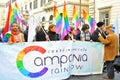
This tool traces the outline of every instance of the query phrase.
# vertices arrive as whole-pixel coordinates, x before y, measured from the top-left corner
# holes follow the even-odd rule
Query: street
[[[120,80],[120,73],[115,73],[115,78],[113,79],[103,79],[102,76],[103,75],[94,75],[82,76],[71,76],[67,79],[64,80],[119,80]]]

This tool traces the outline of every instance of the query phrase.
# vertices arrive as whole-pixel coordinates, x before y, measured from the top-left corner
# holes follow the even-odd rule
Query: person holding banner
[[[44,32],[45,31],[43,26],[42,27],[41,26],[37,26],[37,28],[36,28],[36,35],[35,35],[36,41],[47,41],[47,40],[50,40],[48,39],[48,35]],[[44,30],[44,31],[43,31]]]
[[[51,24],[48,29],[48,34],[50,42],[51,41],[55,41],[60,40],[59,38],[59,34],[56,33],[56,28],[54,24]]]
[[[4,39],[8,39],[5,41],[8,42],[10,44],[15,43],[22,42],[26,41],[24,40],[24,36],[23,33],[20,32],[18,25],[16,22],[13,22],[12,24],[11,31],[9,31],[5,34]]]
[[[2,42],[2,39],[0,35],[0,42]]]
[[[76,40],[80,40],[79,41],[81,40],[80,36],[81,34],[81,30],[79,28],[77,29]]]
[[[98,35],[100,32],[104,39],[106,38],[106,34],[104,28],[105,28],[104,23],[105,22],[98,22],[97,25],[98,28],[92,33],[92,37],[91,35],[93,41],[96,42],[100,42],[98,39]]]
[[[2,42],[2,33],[0,33],[0,42]]]
[[[81,30],[81,36],[80,34],[81,41],[91,41],[91,36],[89,30],[89,25],[88,24],[84,24]]]
[[[105,45],[104,50],[104,60],[106,64],[107,74],[108,75],[103,76],[103,78],[108,79],[113,79],[114,77],[114,67],[112,65],[116,56],[118,55],[118,36],[115,34],[114,33],[112,30],[112,26],[107,26],[106,29],[106,33],[108,34],[105,40],[100,32],[98,36],[100,37],[98,37],[99,41]]]
[[[70,27],[70,32],[65,36],[63,40],[71,40],[76,41],[76,38],[77,34],[75,28],[76,27]]]
[[[25,41],[26,43],[28,40],[28,30],[29,26],[26,26],[26,30],[23,32]]]

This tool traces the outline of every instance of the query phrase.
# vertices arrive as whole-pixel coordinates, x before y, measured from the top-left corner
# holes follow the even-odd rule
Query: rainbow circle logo
[[[45,49],[39,46],[31,46],[27,47],[20,51],[17,57],[16,62],[17,67],[22,74],[28,77],[32,78],[36,78],[44,75],[48,70],[48,69],[49,68],[45,67],[40,71],[33,73],[34,72],[30,72],[26,69],[25,68],[23,62],[24,57],[28,52],[33,51],[37,51],[41,53],[42,54],[43,54],[47,51]]]

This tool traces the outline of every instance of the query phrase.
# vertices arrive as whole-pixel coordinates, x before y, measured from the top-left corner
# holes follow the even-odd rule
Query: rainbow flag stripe
[[[10,15],[11,5],[10,3],[8,10],[8,14],[5,25],[4,30],[2,34],[2,39],[6,33],[7,32],[9,31],[9,27],[10,21],[9,23],[10,19]]]
[[[11,31],[12,23],[15,22],[16,22],[16,17],[15,19],[14,15],[11,4],[9,4],[8,13],[8,15],[6,21],[4,30],[2,34],[2,39],[3,37],[2,41],[4,41],[4,38],[7,38],[3,36],[7,35],[6,34],[10,29]],[[5,41],[7,41],[6,39]]]
[[[12,7],[10,9],[10,24],[9,31],[10,29],[11,31],[12,23],[17,21],[14,15],[14,13]]]
[[[76,30],[77,30],[80,24],[80,23],[77,12],[76,7],[74,4],[73,13],[73,19],[76,23],[75,22]]]
[[[54,6],[53,18],[55,19],[56,25],[56,33],[60,33],[61,32],[62,24],[62,16],[60,15],[56,6]]]
[[[8,40],[11,36],[11,31],[10,31],[6,33],[2,40],[4,42],[8,42]]]
[[[66,7],[66,3],[64,2],[63,14],[62,18],[63,16],[63,24],[64,22],[63,28],[61,34],[61,40],[63,40],[66,35],[70,32],[70,29],[68,17]]]
[[[15,3],[13,9],[14,14],[17,20],[23,24],[23,25],[27,26],[27,22],[21,17],[18,10],[19,8],[18,9],[17,3]]]
[[[83,14],[84,20],[88,22],[91,28],[90,33],[92,34],[93,33],[95,29],[96,21],[90,16],[89,15],[85,10],[83,10]]]

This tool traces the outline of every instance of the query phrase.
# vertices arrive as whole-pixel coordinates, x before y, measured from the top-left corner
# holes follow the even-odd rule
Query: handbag
[[[116,55],[114,62],[113,61],[113,66],[117,72],[120,72],[120,55],[118,55],[117,57]]]

